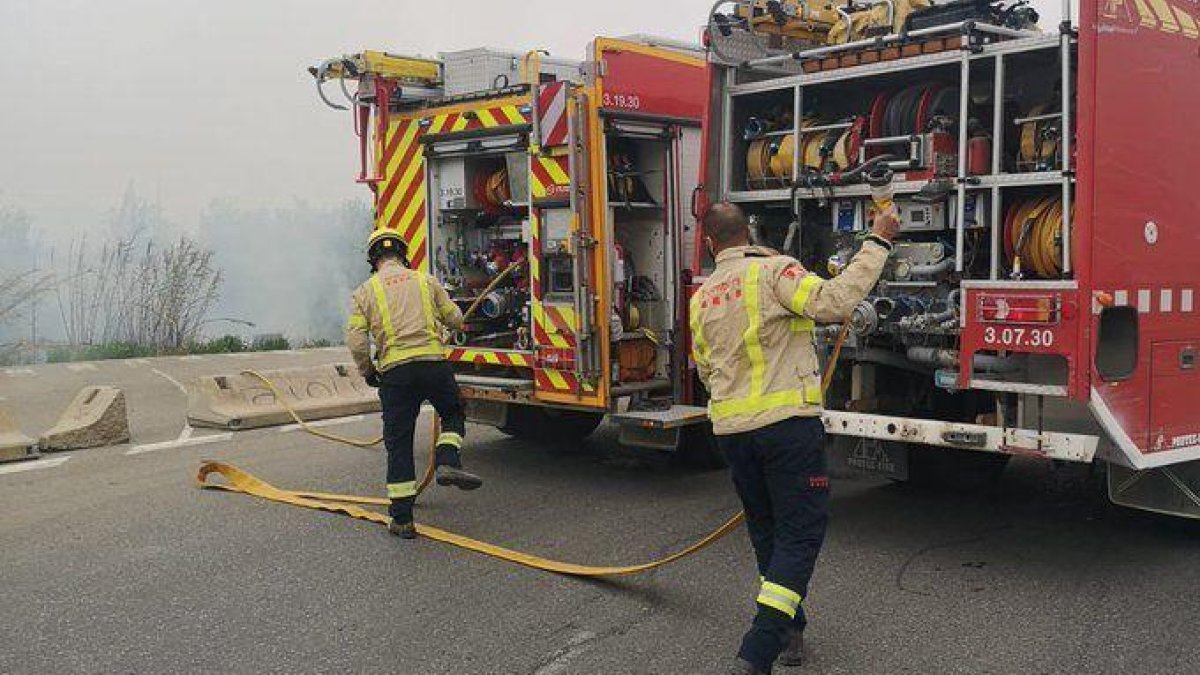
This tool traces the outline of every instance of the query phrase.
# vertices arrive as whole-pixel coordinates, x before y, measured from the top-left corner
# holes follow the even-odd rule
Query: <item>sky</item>
[[[561,0],[461,0],[457,2],[264,0],[0,0],[0,88],[6,99],[0,107],[0,200],[28,211],[40,229],[57,235],[95,224],[131,183],[141,195],[158,200],[169,218],[187,228],[195,227],[199,211],[214,199],[250,206],[285,205],[299,199],[320,205],[368,195],[354,180],[357,159],[348,113],[336,113],[319,103],[306,68],[324,58],[369,48],[422,56],[486,45],[520,52],[543,47],[556,56],[580,59],[589,40],[597,34],[620,36],[638,32],[694,41],[711,3],[707,0],[609,0],[605,2],[565,2]],[[1057,1],[1035,0],[1051,26],[1058,18]]]

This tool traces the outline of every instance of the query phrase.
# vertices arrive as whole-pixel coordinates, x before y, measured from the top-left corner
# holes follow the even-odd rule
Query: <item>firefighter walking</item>
[[[829,494],[822,420],[822,380],[812,335],[816,322],[837,322],[846,319],[878,281],[898,226],[893,211],[875,219],[872,231],[844,272],[829,281],[807,272],[796,260],[750,243],[747,218],[735,204],[714,204],[703,220],[703,235],[716,260],[716,268],[691,300],[692,353],[702,380],[710,392],[709,413],[719,446],[729,460],[733,482],[744,508],[761,581],[753,624],[743,639],[732,674],[770,673],[777,658],[782,665],[799,665],[803,660],[804,598],[825,535]]]
[[[436,480],[439,485],[452,485],[468,491],[482,486],[481,478],[462,469],[460,453],[465,433],[465,413],[452,369],[446,359],[441,335],[442,327],[457,328],[462,326],[463,314],[434,277],[407,267],[407,246],[394,230],[374,230],[368,241],[367,252],[373,275],[353,292],[345,339],[358,370],[370,385],[379,389],[382,410],[384,443],[387,451],[387,484],[391,533],[409,540],[416,536],[412,510],[417,493],[413,444],[416,421],[423,401],[429,401],[441,419],[442,431],[436,440]],[[371,342],[375,345],[374,359],[371,353]]]

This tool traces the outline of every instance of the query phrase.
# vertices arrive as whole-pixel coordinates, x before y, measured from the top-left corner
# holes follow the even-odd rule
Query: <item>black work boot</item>
[[[795,630],[790,632],[789,642],[778,658],[777,662],[779,665],[791,667],[802,666],[804,659],[804,643],[802,630]]]
[[[388,531],[393,535],[405,539],[415,539],[417,535],[416,529],[414,524],[411,520],[405,521],[399,521],[392,519],[388,525]]]
[[[753,664],[739,657],[729,671],[729,675],[770,675],[767,671],[760,670]]]
[[[477,475],[457,467],[446,465],[439,465],[436,469],[436,481],[439,486],[454,486],[464,490],[473,490],[482,486],[483,480]]]

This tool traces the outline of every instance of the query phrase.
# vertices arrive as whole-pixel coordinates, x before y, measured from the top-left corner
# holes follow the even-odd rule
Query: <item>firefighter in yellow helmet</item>
[[[803,631],[807,621],[802,604],[826,530],[829,485],[823,443],[821,377],[812,334],[816,322],[842,322],[875,285],[887,260],[897,228],[894,207],[877,216],[871,233],[844,272],[829,281],[807,271],[796,260],[750,243],[747,218],[735,204],[714,204],[703,220],[703,237],[716,259],[716,268],[691,299],[690,316],[694,362],[710,394],[709,413],[718,444],[729,461],[733,482],[743,504],[762,583],[756,599],[758,612],[743,639],[732,673],[739,675],[769,674],[778,658],[781,665],[799,665],[803,659]]]
[[[378,229],[368,239],[368,259],[374,274],[353,292],[345,340],[360,373],[372,387],[378,387],[382,410],[384,443],[387,451],[387,490],[390,501],[390,533],[408,539],[416,537],[412,511],[417,489],[413,451],[415,425],[423,401],[430,401],[440,418],[443,431],[436,440],[436,480],[439,485],[452,485],[468,491],[482,486],[481,478],[462,469],[460,451],[465,433],[465,413],[451,366],[446,362],[441,327],[460,328],[463,320],[462,312],[432,275],[408,268],[406,245],[394,230]],[[371,342],[376,348],[372,359]]]

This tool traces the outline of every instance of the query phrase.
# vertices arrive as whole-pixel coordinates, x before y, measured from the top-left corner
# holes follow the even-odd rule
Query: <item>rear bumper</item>
[[[1084,434],[1053,432],[1038,432],[1034,430],[932,420],[836,411],[826,411],[823,416],[826,432],[831,434],[907,443],[914,443],[953,449],[1038,457],[1056,460],[1089,463],[1093,460],[1100,440],[1098,436]]]

